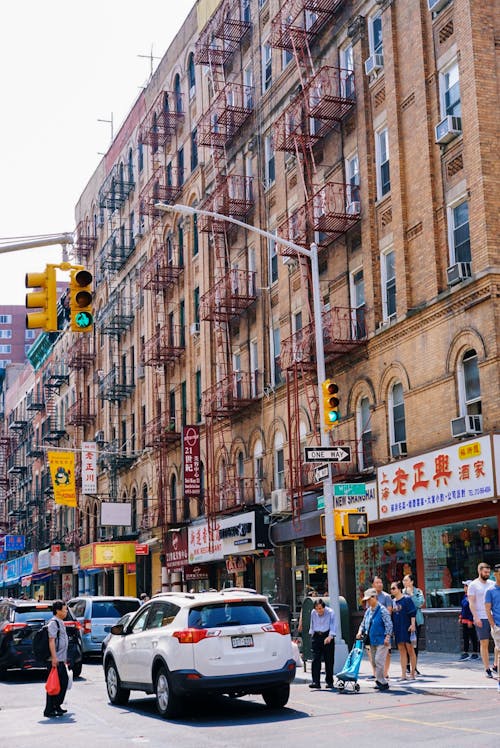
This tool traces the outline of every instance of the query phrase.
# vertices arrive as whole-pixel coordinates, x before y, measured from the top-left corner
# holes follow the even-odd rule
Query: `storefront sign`
[[[62,597],[63,601],[67,602],[72,596],[72,583],[73,575],[70,573],[65,573],[61,575],[62,589]]]
[[[491,440],[488,435],[469,442],[464,442],[445,448],[409,459],[398,461],[378,469],[378,487],[379,509],[381,519],[410,514],[422,513],[455,505],[466,504],[493,498],[495,494]]]
[[[187,581],[193,581],[205,579],[208,579],[208,575],[207,568],[203,566],[195,565],[188,565],[184,567],[184,579]]]
[[[200,484],[200,430],[198,426],[190,426],[183,426],[183,458],[184,492],[185,496],[199,496],[201,487]]]
[[[97,446],[96,442],[82,442],[82,493],[93,495],[97,493]]]
[[[208,523],[205,522],[198,525],[189,526],[188,531],[188,558],[190,564],[204,563],[216,560],[223,560],[223,555],[222,542],[219,537],[220,524],[218,520],[214,529],[214,536],[210,545],[209,540],[209,532]]]
[[[80,568],[85,568],[113,566],[130,563],[135,563],[135,542],[111,542],[109,543],[96,543],[84,546],[80,550]]]
[[[54,500],[56,504],[76,507],[77,503],[75,479],[75,456],[73,452],[47,452],[47,455],[52,482],[54,495]]]
[[[364,495],[356,495],[334,496],[334,505],[335,509],[354,510],[367,513],[369,522],[376,521],[379,517],[377,497],[376,481],[372,481],[365,484],[365,491]]]
[[[220,526],[219,535],[222,541],[222,545],[224,556],[238,555],[242,555],[271,548],[268,535],[268,525],[264,524],[264,515],[259,512],[247,512],[220,519]]]
[[[5,551],[9,551],[24,550],[25,546],[25,535],[6,535],[4,541],[4,547]]]
[[[146,543],[140,544],[142,543],[136,543],[135,546],[135,550],[136,556],[141,555],[149,555],[149,545]]]
[[[231,556],[226,559],[226,568],[229,573],[241,573],[246,571],[246,563],[243,556]]]
[[[168,572],[177,572],[182,571],[184,566],[188,563],[188,539],[187,528],[181,528],[179,531],[167,533],[165,548],[165,564]]]

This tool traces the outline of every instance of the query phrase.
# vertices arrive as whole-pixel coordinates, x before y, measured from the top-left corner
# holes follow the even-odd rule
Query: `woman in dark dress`
[[[412,600],[409,596],[403,594],[403,584],[400,580],[391,584],[391,594],[393,598],[393,605],[392,618],[395,641],[399,651],[402,671],[401,680],[415,680],[416,659],[414,647],[411,641],[411,633],[416,633],[416,608]],[[410,665],[410,673],[407,677],[407,665],[409,659]]]

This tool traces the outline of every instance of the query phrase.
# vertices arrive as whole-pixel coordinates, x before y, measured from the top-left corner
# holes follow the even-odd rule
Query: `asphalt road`
[[[134,691],[127,707],[113,707],[108,703],[101,664],[94,662],[84,665],[82,674],[67,696],[68,715],[57,720],[46,720],[42,714],[44,703],[44,683],[39,674],[10,672],[0,682],[0,745],[15,748],[53,748],[61,743],[72,748],[120,748],[124,745],[143,745],[149,748],[172,745],[176,748],[254,748],[262,746],[285,746],[289,748],[302,748],[338,745],[359,748],[393,745],[418,746],[434,742],[441,748],[500,746],[500,695],[493,691],[477,690],[410,692],[394,684],[388,692],[376,692],[369,681],[362,679],[360,694],[310,690],[305,683],[294,684],[287,709],[275,712],[266,708],[260,696],[237,699],[221,698],[192,703],[184,718],[175,722],[162,719],[156,714],[154,698]]]

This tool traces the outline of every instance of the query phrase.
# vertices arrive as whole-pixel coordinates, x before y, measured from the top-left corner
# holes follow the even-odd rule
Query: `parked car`
[[[156,695],[157,709],[162,716],[174,717],[190,695],[211,694],[226,694],[234,696],[259,693],[270,708],[282,708],[287,703],[296,668],[288,622],[279,621],[265,595],[234,588],[217,592],[191,593],[170,593],[157,595],[142,608],[126,626],[113,625],[103,661],[108,695],[112,704],[126,704],[133,689]]]
[[[9,600],[5,599],[0,602],[0,674],[11,668],[23,669],[46,668],[48,663],[37,661],[32,652],[32,642],[33,634],[39,629],[53,616],[52,609],[52,601]],[[68,662],[75,678],[80,675],[82,668],[82,642],[80,626],[69,609],[64,622],[68,636]]]
[[[134,612],[140,607],[141,603],[137,597],[115,596],[82,596],[70,600],[68,604],[69,608],[82,627],[82,636],[83,656],[100,655],[102,651],[102,643],[112,627],[125,613]]]
[[[121,630],[125,631],[127,625],[135,615],[136,611],[132,611],[127,613],[119,619],[115,625],[120,625],[124,628]],[[109,641],[113,635],[110,630],[104,639],[101,646],[101,652],[103,656],[106,648]],[[109,627],[110,629],[113,627]]]

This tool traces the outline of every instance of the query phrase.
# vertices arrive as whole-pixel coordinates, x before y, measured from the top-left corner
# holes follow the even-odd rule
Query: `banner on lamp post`
[[[97,446],[96,442],[82,442],[82,494],[93,495],[97,493]]]
[[[59,504],[75,507],[77,506],[75,478],[75,457],[73,452],[48,452],[47,454],[53,487],[55,504]]]

